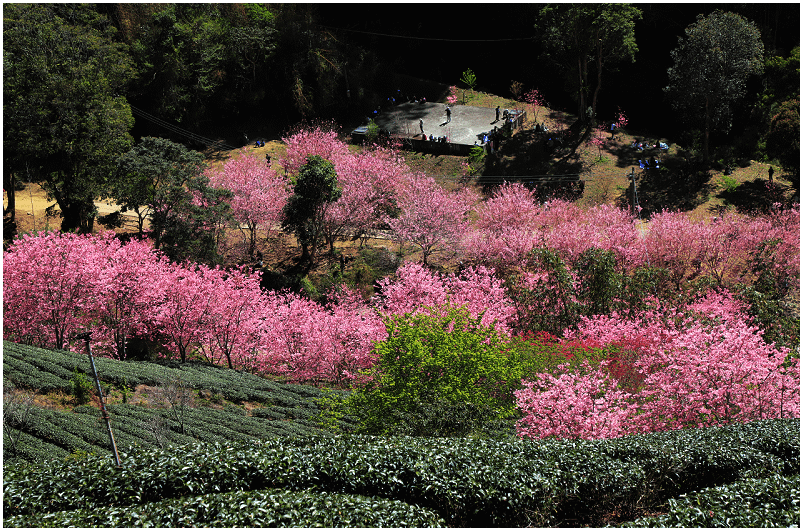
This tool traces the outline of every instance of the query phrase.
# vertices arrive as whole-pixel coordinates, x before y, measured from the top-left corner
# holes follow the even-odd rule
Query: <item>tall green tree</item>
[[[795,98],[781,104],[770,122],[770,129],[766,137],[767,151],[770,156],[778,159],[784,168],[792,172],[794,185],[800,185],[800,99]]]
[[[40,182],[50,198],[55,199],[61,212],[63,230],[91,231],[96,210],[93,202],[105,191],[119,155],[130,148],[132,139],[128,132],[134,121],[122,91],[135,74],[126,46],[113,41],[115,31],[107,19],[88,6],[80,4],[4,4],[3,59],[3,78],[4,160],[7,172],[25,173],[28,178]]]
[[[638,49],[635,38],[635,21],[641,18],[641,10],[629,4],[548,4],[540,9],[537,30],[544,46],[544,57],[550,59],[561,71],[568,86],[578,102],[580,120],[586,120],[589,104],[596,116],[598,108],[598,98],[606,65],[622,61],[634,61]]]
[[[284,209],[283,229],[294,232],[302,248],[302,259],[313,263],[319,242],[323,235],[323,221],[328,205],[339,199],[342,192],[333,163],[315,155],[307,157],[306,162],[300,169],[297,181]]]
[[[145,137],[132,149],[120,158],[112,191],[124,210],[132,210],[137,213],[140,234],[142,234],[146,217],[150,222],[150,234],[156,249],[161,249],[165,255],[174,261],[190,260],[208,264],[220,263],[219,244],[227,226],[233,221],[230,206],[226,201],[231,195],[231,191],[213,188],[204,172],[207,167],[203,154],[189,149],[184,146],[162,138]]]
[[[165,119],[196,126],[209,114],[235,114],[240,106],[262,102],[272,81],[269,72],[275,47],[274,14],[263,4],[178,3],[174,4],[117,4],[108,9],[118,21],[124,41],[130,45],[140,75],[132,88],[132,99],[147,102],[150,111]]]
[[[120,158],[110,191],[112,196],[121,207],[121,212],[132,211],[137,214],[137,227],[140,237],[144,235],[145,224],[149,216],[155,212],[156,223],[152,233],[156,248],[160,247],[166,222],[173,216],[172,211],[184,199],[186,187],[204,171],[206,164],[202,154],[166,139],[153,137],[144,137],[129,151]]]
[[[765,87],[764,94],[768,104],[777,104],[797,96],[800,92],[800,46],[795,46],[788,57],[774,56],[765,59],[765,67],[764,71],[765,77],[764,83]]]
[[[678,39],[678,45],[671,53],[674,63],[668,70],[669,84],[664,90],[674,109],[683,115],[686,122],[694,122],[697,116],[703,116],[701,128],[704,132],[703,152],[705,161],[709,161],[709,139],[711,130],[728,131],[732,124],[732,106],[745,95],[748,76],[762,73],[764,66],[763,56],[764,48],[759,31],[753,23],[734,13],[717,11],[708,16],[699,15],[696,23],[691,24],[685,31],[687,37]]]

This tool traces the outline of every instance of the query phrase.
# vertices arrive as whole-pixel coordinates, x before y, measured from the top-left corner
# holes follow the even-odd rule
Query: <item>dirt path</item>
[[[60,212],[55,201],[48,200],[45,192],[37,183],[26,184],[24,189],[16,191],[16,217],[18,233],[45,230],[52,228],[59,228],[61,224],[60,216],[48,217],[45,211],[53,205],[56,212]],[[119,210],[119,206],[114,203],[102,201],[94,201],[100,215],[105,215]],[[123,214],[126,221],[125,225],[119,230],[123,231],[136,231],[136,215],[132,212],[127,212]],[[5,210],[8,203],[7,192],[3,191],[3,205]]]

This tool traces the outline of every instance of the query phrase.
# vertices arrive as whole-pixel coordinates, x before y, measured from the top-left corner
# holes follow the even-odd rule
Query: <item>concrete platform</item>
[[[451,123],[446,123],[446,104],[427,102],[423,104],[417,103],[404,103],[384,109],[374,120],[380,128],[399,138],[412,140],[415,150],[419,148],[423,133],[429,137],[446,137],[453,151],[466,154],[473,145],[482,145],[482,137],[494,128],[510,127],[502,118],[502,107],[500,121],[495,121],[496,109],[459,105],[451,106]],[[420,120],[423,120],[423,131],[420,130]]]

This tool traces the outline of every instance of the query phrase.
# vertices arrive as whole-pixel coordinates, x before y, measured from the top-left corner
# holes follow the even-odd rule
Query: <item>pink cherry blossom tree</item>
[[[95,258],[101,265],[93,281],[93,295],[89,309],[93,324],[93,348],[96,353],[123,359],[127,358],[127,341],[133,336],[149,336],[152,310],[164,298],[159,288],[164,285],[157,280],[169,266],[165,258],[152,248],[146,241],[134,240],[124,244],[117,239],[110,238],[105,246],[95,248]]]
[[[264,293],[261,321],[259,368],[264,373],[282,375],[293,381],[311,383],[329,383],[341,386],[359,377],[360,373],[374,363],[372,344],[385,336],[385,327],[375,312],[365,306],[358,295],[345,289],[338,297],[333,297],[333,302],[326,307],[295,294]]]
[[[681,308],[669,308],[650,312],[638,318],[624,319],[617,316],[597,316],[584,319],[577,333],[567,333],[568,339],[577,339],[597,344],[614,345],[622,352],[633,353],[633,367],[640,376],[630,380],[634,386],[621,391],[613,378],[608,377],[608,365],[601,365],[592,371],[562,366],[563,376],[541,375],[516,395],[525,416],[518,426],[520,435],[534,437],[553,435],[564,437],[586,432],[585,426],[592,418],[616,429],[598,433],[588,432],[593,437],[709,426],[760,419],[794,417],[800,415],[800,366],[787,349],[768,344],[762,339],[762,332],[751,325],[743,313],[744,306],[726,293],[712,293]],[[615,405],[609,409],[593,409],[601,395],[605,405]],[[559,402],[555,396],[568,396],[567,400]],[[568,408],[563,402],[574,404]]]
[[[186,264],[185,266],[173,264],[165,270],[158,280],[164,296],[159,304],[154,308],[153,329],[158,338],[163,339],[167,348],[184,362],[204,338],[205,328],[211,316],[216,295],[210,281],[217,273],[205,266]]]
[[[82,235],[54,232],[41,232],[35,235],[25,235],[20,239],[14,241],[3,255],[3,289],[4,337],[15,341],[58,349],[68,348],[70,336],[88,326],[95,290],[95,282],[102,267],[104,252],[114,244],[113,233],[109,232],[101,235]]]
[[[467,215],[478,198],[475,193],[466,188],[459,191],[449,192],[437,184],[434,179],[421,175],[409,179],[406,187],[399,191],[398,204],[401,212],[398,218],[387,217],[386,222],[393,231],[395,240],[402,244],[407,242],[419,248],[423,257],[423,264],[427,265],[428,258],[434,254],[451,253],[458,249],[463,235],[468,226]]]
[[[285,176],[279,174],[264,160],[251,153],[242,152],[228,160],[220,170],[206,170],[211,185],[217,188],[225,188],[233,193],[230,202],[234,217],[244,234],[249,256],[254,256],[256,249],[256,231],[260,230],[269,234],[280,223],[283,208],[289,195],[288,182]]]
[[[595,146],[598,148],[598,158],[602,157],[601,149],[606,143],[603,127],[599,126],[594,129],[591,138],[587,141],[588,145]]]
[[[207,290],[214,294],[210,301],[211,307],[206,318],[201,323],[198,343],[201,354],[209,362],[219,364],[224,360],[230,369],[239,368],[253,369],[254,351],[258,346],[260,319],[262,313],[259,280],[256,275],[248,275],[239,270],[225,271],[217,269],[205,271],[204,280],[208,283]]]
[[[554,437],[560,439],[596,439],[618,437],[630,433],[629,422],[635,410],[630,401],[630,395],[619,389],[617,383],[604,369],[608,362],[602,362],[600,367],[593,367],[585,361],[577,370],[571,370],[568,364],[558,365],[559,376],[546,373],[538,374],[536,380],[523,380],[523,388],[515,392],[518,407],[526,414],[517,424],[517,433],[520,437],[539,438]]]
[[[480,318],[482,323],[486,326],[494,325],[499,330],[510,334],[510,324],[514,317],[514,308],[507,296],[501,280],[495,277],[492,270],[482,266],[466,268],[458,274],[443,275],[432,271],[418,263],[411,262],[404,265],[398,270],[394,279],[386,278],[379,281],[381,295],[376,305],[383,313],[397,315],[423,313],[430,314],[434,309],[448,304],[455,307],[465,306],[473,318]]]
[[[542,93],[537,89],[532,89],[526,93],[524,97],[524,101],[530,106],[533,112],[534,122],[538,121],[538,112],[541,108],[546,106],[547,104]]]
[[[333,161],[342,191],[341,197],[326,210],[323,222],[323,233],[332,253],[335,242],[350,239],[365,238],[373,233],[396,202],[396,189],[410,178],[410,171],[396,150],[384,147],[377,147],[359,154],[349,153],[335,157]]]

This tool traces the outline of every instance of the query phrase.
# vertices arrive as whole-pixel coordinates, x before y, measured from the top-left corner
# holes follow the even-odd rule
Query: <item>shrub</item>
[[[75,368],[70,382],[73,397],[78,405],[82,405],[88,403],[92,390],[92,382],[86,374],[79,372],[77,368]]]
[[[494,411],[491,417],[497,419],[508,417],[514,410],[512,391],[518,383],[521,375],[520,368],[513,364],[508,339],[496,331],[493,326],[482,326],[480,316],[472,318],[466,308],[444,306],[431,310],[431,314],[391,316],[386,321],[388,338],[375,344],[378,360],[370,373],[372,381],[351,395],[350,402],[355,411],[354,415],[362,419],[362,430],[369,433],[391,433],[403,423],[411,420],[408,414],[420,411],[420,404],[431,404],[441,401],[457,404],[470,404],[476,408]],[[397,414],[407,415],[402,422]]]

